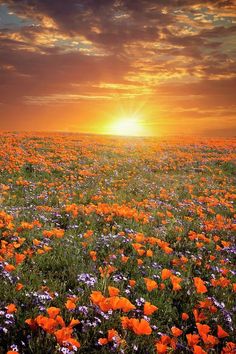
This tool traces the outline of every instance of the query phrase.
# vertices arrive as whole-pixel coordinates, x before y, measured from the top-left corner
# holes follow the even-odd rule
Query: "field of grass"
[[[34,134],[0,133],[0,274],[1,278],[0,295],[0,353],[40,354],[53,353],[207,353],[233,353],[236,349],[233,334],[233,315],[236,286],[234,266],[235,244],[233,237],[236,227],[234,221],[236,141],[219,139],[169,139],[109,137],[69,134]]]

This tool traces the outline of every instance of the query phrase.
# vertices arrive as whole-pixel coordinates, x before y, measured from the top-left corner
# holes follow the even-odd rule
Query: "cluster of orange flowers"
[[[25,321],[30,327],[33,331],[37,329],[37,327],[41,327],[44,331],[50,334],[55,336],[58,343],[62,346],[66,346],[73,350],[73,346],[80,348],[80,343],[76,339],[72,337],[73,327],[79,324],[81,322],[78,320],[72,319],[67,327],[64,320],[59,314],[61,308],[51,307],[46,310],[48,315],[48,316],[39,315],[34,319],[30,318]]]
[[[235,140],[221,140],[207,141],[203,139],[169,140],[112,138],[54,134],[0,134],[2,145],[0,153],[0,219],[0,274],[3,283],[0,317],[0,352],[23,354],[29,345],[38,345],[41,351],[48,350],[67,353],[96,351],[147,352],[160,354],[186,352],[197,354],[215,353],[230,354],[236,352],[236,346],[233,342],[232,310],[233,306],[233,294],[236,290],[233,256],[235,252],[232,236],[236,228],[234,203],[236,199],[236,192],[232,177],[235,156]]]
[[[40,229],[43,225],[37,220],[30,223],[28,222],[21,222],[19,227],[16,228],[12,221],[13,221],[13,217],[1,210],[0,215],[0,229],[4,230],[2,233],[1,245],[0,250],[0,261],[3,262],[5,271],[10,272],[15,271],[17,267],[23,263],[27,257],[33,258],[31,257],[35,254],[43,254],[52,250],[52,247],[45,244],[40,240],[36,238],[32,240],[31,246],[28,246],[29,243],[26,237],[21,237],[18,235],[26,230],[32,230],[35,228]],[[43,232],[43,236],[48,238],[54,236],[60,239],[64,234],[64,230],[54,228],[50,231],[44,230]],[[16,286],[17,290],[21,290],[23,286],[19,286],[20,283]]]
[[[138,222],[140,221],[144,223],[148,223],[149,218],[149,214],[143,212],[139,212],[134,208],[132,208],[126,205],[120,205],[116,204],[110,205],[106,203],[98,203],[97,205],[93,204],[89,204],[85,206],[83,205],[78,205],[74,204],[68,205],[65,208],[66,212],[67,212],[71,213],[74,217],[78,216],[79,213],[86,215],[88,215],[94,213],[101,216],[105,216],[105,221],[112,221],[114,216],[115,217],[119,217],[124,218],[133,219]]]
[[[110,310],[120,310],[124,312],[128,312],[134,309],[135,309],[135,307],[128,299],[123,297],[117,296],[119,293],[119,289],[118,289],[114,287],[108,287],[108,289],[110,297],[104,297],[100,291],[93,291],[90,297],[90,298],[94,304],[99,306],[102,311],[106,312]]]

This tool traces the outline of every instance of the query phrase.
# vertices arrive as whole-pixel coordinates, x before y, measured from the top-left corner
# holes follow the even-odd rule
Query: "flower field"
[[[234,236],[236,228],[234,203],[236,198],[235,180],[236,140],[222,139],[132,138],[72,134],[0,133],[0,170],[0,353],[38,354],[45,353],[195,353],[232,353],[236,352],[233,317],[236,286],[234,260],[236,250]]]

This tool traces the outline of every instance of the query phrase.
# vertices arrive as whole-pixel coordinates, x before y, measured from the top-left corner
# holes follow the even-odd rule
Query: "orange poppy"
[[[23,262],[26,257],[24,254],[21,254],[17,253],[16,255],[15,253],[15,257],[16,263],[17,265]]]
[[[225,331],[223,329],[220,325],[217,325],[217,334],[218,338],[224,338],[229,336],[229,334]]]
[[[6,306],[7,312],[9,314],[15,313],[17,310],[17,309],[16,305],[12,303],[13,304],[10,304]]]
[[[183,321],[185,321],[189,319],[189,315],[186,313],[182,313],[181,317]]]
[[[235,353],[236,349],[236,344],[232,342],[227,342],[225,347],[222,350],[222,354],[230,354]]]
[[[164,268],[161,273],[161,276],[162,280],[166,280],[166,279],[170,278],[171,274],[172,276],[172,271],[168,269],[166,269]]]
[[[171,330],[172,334],[176,337],[178,337],[184,332],[178,328],[174,326],[174,327],[171,328]]]
[[[146,254],[148,257],[152,257],[153,255],[153,251],[150,249],[149,248],[146,252]]]
[[[162,344],[169,345],[171,342],[171,338],[167,335],[162,335],[160,341]]]
[[[138,265],[141,266],[143,264],[143,260],[139,258],[137,260]]]
[[[133,318],[123,317],[121,318],[122,326],[125,329],[129,329],[133,330],[134,333],[138,335],[150,335],[152,332],[149,322],[144,319],[138,320],[140,319]]]
[[[135,307],[128,299],[127,299],[123,297],[120,297],[118,303],[118,308],[124,311],[124,312],[128,312],[136,308]]]
[[[11,272],[15,270],[16,269],[15,266],[14,266],[11,264],[6,264],[4,268],[4,270],[8,271],[6,272]]]
[[[195,334],[187,334],[186,336],[188,344],[188,346],[192,347],[198,343],[200,339],[199,335]]]
[[[70,338],[67,339],[67,343],[68,343],[72,345],[68,348],[70,349],[74,349],[72,348],[75,347],[80,348],[81,344],[80,346],[80,342],[75,339],[70,337]]]
[[[194,317],[196,322],[200,322],[206,320],[206,317],[204,313],[202,312],[200,312],[196,309],[193,310]]]
[[[16,290],[19,291],[25,286],[21,283],[17,283],[16,286]]]
[[[172,284],[174,292],[175,291],[177,291],[181,289],[182,288],[180,284],[181,281],[182,283],[182,279],[181,278],[174,275],[171,275],[170,279],[171,279]]]
[[[60,308],[54,307],[49,307],[51,308],[47,308],[47,310],[46,310],[50,318],[56,319],[55,318],[60,312]]]
[[[111,330],[108,330],[108,334],[107,338],[109,342],[115,340],[113,339],[117,340],[117,339],[119,340],[120,338],[117,331],[113,329],[109,329]]]
[[[123,255],[121,256],[121,260],[123,263],[127,263],[127,262],[129,259],[129,257]]]
[[[64,321],[62,317],[63,316],[57,315],[55,319],[59,326],[60,324],[61,327],[65,327],[66,326]]]
[[[217,339],[215,336],[211,335],[206,335],[208,336],[203,336],[202,338],[205,344],[211,347],[213,347],[219,343],[218,337]]]
[[[106,345],[108,343],[108,339],[104,337],[105,338],[100,338],[98,339],[98,343],[101,345]]]
[[[143,319],[140,320],[136,319],[132,319],[132,328],[135,334],[140,335],[150,335],[152,332],[152,330],[150,326],[149,322]]]
[[[200,346],[196,345],[194,345],[193,348],[193,353],[196,354],[207,354],[207,352],[203,350]]]
[[[55,319],[46,317],[42,315],[40,315],[36,317],[35,320],[38,326],[42,327],[45,331],[51,334],[53,334],[56,329],[58,325],[57,321]]]
[[[31,318],[27,319],[26,318],[25,323],[28,324],[30,326],[31,330],[35,330],[37,327],[38,326],[35,320]]]
[[[61,344],[63,344],[63,342],[66,342],[71,338],[72,330],[73,332],[72,328],[65,327],[61,329],[56,331],[55,332],[54,334],[56,338],[58,343]]]
[[[196,288],[198,294],[199,293],[206,293],[207,291],[207,289],[205,285],[203,280],[199,277],[195,277],[194,280],[194,284]]]
[[[156,352],[159,354],[165,354],[167,351],[167,345],[161,343],[157,343],[155,344],[156,350]]]
[[[108,286],[108,291],[110,296],[117,296],[120,292],[120,290],[118,288],[114,287]]]
[[[68,299],[65,304],[65,307],[69,310],[73,310],[77,307],[76,306],[75,302],[70,299]]]
[[[211,327],[205,324],[196,323],[197,328],[199,333],[202,338],[205,338],[208,333],[209,333],[211,329],[209,328]]]
[[[157,308],[154,304],[153,306],[150,302],[145,302],[144,307],[144,314],[148,316],[153,314],[157,309],[158,311],[158,306]]]
[[[129,285],[132,287],[134,287],[136,283],[136,281],[132,279],[130,280],[129,281]]]
[[[148,291],[150,292],[155,289],[158,288],[158,283],[157,285],[156,281],[153,280],[148,278],[144,278],[145,283]]]
[[[77,319],[72,318],[72,319],[68,327],[71,328],[72,328],[80,323],[81,322]]]
[[[92,295],[91,293],[90,298],[94,304],[99,304],[99,302],[103,301],[105,298],[100,291],[92,291]]]

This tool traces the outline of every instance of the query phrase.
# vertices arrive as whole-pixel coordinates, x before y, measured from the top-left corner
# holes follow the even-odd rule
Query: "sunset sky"
[[[189,134],[213,136],[236,136],[236,68],[235,64],[236,50],[236,0],[51,0],[0,0],[0,130],[57,131],[101,133],[120,133],[129,131],[135,135],[169,135]]]

